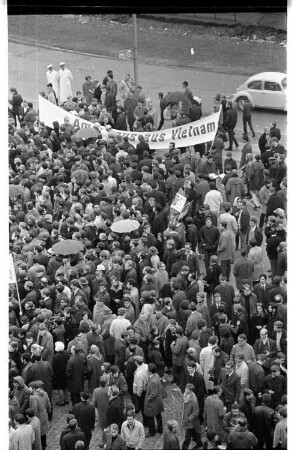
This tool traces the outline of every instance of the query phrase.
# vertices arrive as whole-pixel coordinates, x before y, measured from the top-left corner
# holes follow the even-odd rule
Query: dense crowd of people
[[[104,449],[143,449],[146,442],[157,434],[163,434],[163,449],[180,449],[179,430],[183,431],[182,449],[187,449],[193,439],[196,448],[287,448],[287,178],[286,153],[276,122],[265,129],[258,141],[259,151],[254,155],[246,124],[255,139],[250,102],[243,102],[243,143],[239,164],[232,156],[233,145],[239,146],[234,131],[239,113],[229,99],[219,94],[214,97],[214,111],[221,111],[215,141],[177,149],[173,141],[164,152],[156,152],[140,134],[136,146],[112,130],[152,131],[186,124],[202,117],[202,101],[192,93],[186,80],[182,86],[186,102],[170,103],[162,93],[158,93],[160,106],[158,111],[128,73],[118,85],[111,70],[101,83],[87,75],[81,91],[72,92],[73,74],[61,62],[59,72],[50,64],[47,69],[47,93],[40,94],[72,114],[94,123],[99,136],[88,140],[75,137],[76,130],[66,115],[63,123],[53,122],[51,128],[40,121],[36,110],[12,87],[9,112],[9,242],[16,278],[9,291],[9,450],[45,450],[51,421],[57,409],[69,404],[70,410],[59,443],[62,450],[88,450],[93,433],[99,433]],[[170,389],[182,398],[181,420],[162,421]],[[181,213],[171,206],[178,192],[186,200]],[[104,126],[110,134],[103,140],[98,125]],[[118,232],[112,231],[118,221]]]

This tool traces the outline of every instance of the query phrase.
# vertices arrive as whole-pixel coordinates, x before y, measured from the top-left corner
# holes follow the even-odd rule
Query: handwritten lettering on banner
[[[138,136],[142,135],[152,149],[163,149],[168,148],[170,142],[175,142],[177,148],[213,141],[218,127],[218,123],[220,112],[217,112],[197,121],[177,127],[158,131],[148,132],[131,132],[112,129],[112,132],[117,133],[123,137],[127,136],[131,144],[138,144]],[[64,123],[64,118],[68,117],[71,124],[78,128],[89,127],[93,127],[93,123],[80,118],[48,101],[39,95],[39,120],[44,122],[46,126],[52,127],[53,121],[57,121],[61,124]],[[100,127],[103,139],[107,139],[108,133],[104,127]]]

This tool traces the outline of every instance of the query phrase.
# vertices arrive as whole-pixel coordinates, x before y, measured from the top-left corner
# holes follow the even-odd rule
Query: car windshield
[[[288,88],[287,87],[287,78],[284,78],[281,83],[284,89]]]

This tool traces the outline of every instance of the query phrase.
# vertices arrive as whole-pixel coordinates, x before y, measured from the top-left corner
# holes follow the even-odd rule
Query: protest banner
[[[13,258],[11,254],[9,254],[9,281],[8,279],[9,284],[12,284],[17,283],[15,270],[14,265]]]
[[[142,135],[149,145],[151,149],[165,149],[169,148],[169,143],[174,141],[176,148],[190,146],[211,141],[213,141],[217,130],[220,111],[196,121],[180,126],[163,130],[150,132],[134,132],[111,129],[111,133],[117,133],[123,137],[127,136],[130,143],[135,146],[138,142],[138,136]],[[53,127],[53,121],[57,121],[61,124],[64,123],[64,118],[68,117],[70,123],[78,129],[84,127],[91,127],[95,125],[91,122],[87,121],[55,105],[39,95],[39,115],[40,121],[44,122],[46,126]],[[100,127],[103,139],[107,139],[108,133],[104,127]]]

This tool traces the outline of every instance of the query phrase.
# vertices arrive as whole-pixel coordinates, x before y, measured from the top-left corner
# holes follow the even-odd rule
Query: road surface
[[[8,42],[8,51],[9,87],[15,86],[25,99],[37,104],[38,92],[46,90],[46,79],[45,74],[48,64],[52,63],[57,70],[61,61],[66,62],[66,67],[70,69],[74,76],[74,93],[81,89],[85,76],[89,74],[101,82],[108,69],[113,69],[116,81],[120,82],[126,72],[133,74],[133,61],[121,61],[114,59],[59,50],[32,46],[19,43]],[[139,81],[147,97],[151,98],[155,106],[159,111],[158,91],[166,93],[172,91],[181,90],[181,83],[186,79],[194,94],[202,98],[203,113],[208,114],[212,112],[214,95],[219,92],[229,95],[233,93],[237,87],[246,80],[246,76],[193,70],[179,67],[173,68],[157,65],[139,64]],[[286,135],[287,117],[285,113],[270,111],[254,111],[253,116],[254,127],[257,133],[262,133],[264,128],[273,120],[277,122],[282,134]],[[241,115],[239,113],[238,126],[238,134],[242,131]],[[283,143],[287,141],[284,136]]]

